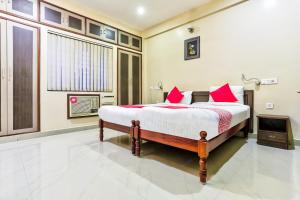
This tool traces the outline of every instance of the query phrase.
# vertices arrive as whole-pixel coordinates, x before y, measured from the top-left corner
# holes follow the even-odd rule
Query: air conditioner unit
[[[98,114],[98,110],[100,106],[100,95],[98,94],[69,94],[67,95],[68,99],[68,119],[73,118],[86,117],[97,116]]]

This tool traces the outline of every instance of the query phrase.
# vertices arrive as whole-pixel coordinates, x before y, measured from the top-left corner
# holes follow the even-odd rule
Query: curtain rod
[[[88,43],[93,44],[107,48],[112,49],[114,48],[111,46],[107,46],[109,45],[102,44],[95,42],[94,42],[87,40],[79,38],[72,36],[70,36],[66,34],[60,33],[50,30],[48,30],[48,33],[51,34],[62,36],[67,38],[72,39],[79,41]]]

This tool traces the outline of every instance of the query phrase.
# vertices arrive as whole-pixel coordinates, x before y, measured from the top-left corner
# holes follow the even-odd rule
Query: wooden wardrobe
[[[38,38],[39,32],[38,28],[33,27],[19,23],[3,19],[0,19],[0,28],[1,52],[0,56],[1,62],[0,101],[1,105],[0,120],[1,120],[0,127],[0,136],[32,132],[38,131],[38,104],[39,106],[38,97]]]
[[[118,49],[118,104],[121,105],[128,105],[141,104],[142,102],[142,55],[134,52],[128,51],[122,49]]]

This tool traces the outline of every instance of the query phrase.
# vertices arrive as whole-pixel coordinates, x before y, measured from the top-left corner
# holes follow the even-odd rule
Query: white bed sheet
[[[216,108],[223,109],[228,111],[232,114],[232,118],[230,128],[249,118],[250,116],[250,108],[249,106],[237,103],[204,102],[206,103],[195,103],[189,106],[188,105],[189,109],[171,109],[152,107],[146,107],[142,109],[142,112],[136,113],[136,117],[141,123],[141,128],[145,130],[149,130],[153,131],[172,135],[196,140],[200,139],[199,135],[200,131],[205,131],[208,133],[207,140],[211,139],[218,135],[219,135],[218,129],[219,119],[219,115],[215,112],[204,108]]]
[[[99,108],[98,114],[101,119],[108,122],[118,124],[125,126],[131,127],[131,121],[134,120],[138,120],[137,115],[137,113],[141,112],[143,110],[140,108],[128,108],[117,106],[101,106],[103,107]],[[173,104],[159,103],[158,104],[154,104],[142,105],[145,106],[152,106],[167,105],[171,105]]]
[[[168,103],[150,104],[143,108],[127,108],[116,106],[104,106],[99,109],[99,117],[105,121],[130,127],[132,120],[140,120],[142,129],[168,134],[172,135],[196,140],[201,139],[199,135],[200,131],[205,131],[208,133],[207,140],[211,139],[219,134],[218,130],[219,116],[215,111],[204,109],[207,108],[217,108],[227,110],[232,114],[232,118],[230,128],[249,118],[250,116],[250,107],[246,105],[235,103],[207,102],[201,102],[190,105],[183,105],[190,108],[188,109],[175,109],[161,108],[157,106],[184,106],[181,104],[172,104]]]
[[[126,108],[115,106],[102,106],[99,110],[98,114],[101,119],[107,122],[113,123],[129,127],[131,127],[131,121],[136,119],[137,118],[136,114],[142,110],[143,109],[137,108]]]

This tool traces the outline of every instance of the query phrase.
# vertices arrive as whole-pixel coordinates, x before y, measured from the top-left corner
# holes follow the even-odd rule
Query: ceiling
[[[71,3],[75,3],[83,7],[88,8],[105,15],[113,19],[129,26],[137,30],[142,31],[175,16],[185,12],[206,3],[211,0],[90,0],[86,1],[80,0],[66,0]],[[138,7],[144,7],[145,11],[144,15],[138,15],[137,11]]]

